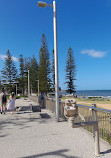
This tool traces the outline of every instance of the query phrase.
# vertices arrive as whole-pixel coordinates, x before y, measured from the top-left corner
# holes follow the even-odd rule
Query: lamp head
[[[46,2],[38,1],[37,6],[40,7],[41,7],[45,8],[47,5],[47,3]]]

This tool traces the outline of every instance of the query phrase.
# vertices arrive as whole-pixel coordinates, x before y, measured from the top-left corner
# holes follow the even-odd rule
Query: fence
[[[97,111],[98,129],[99,127],[99,136],[103,139],[111,144],[111,110],[102,109],[100,108],[96,108],[88,106],[82,105],[78,105],[79,113],[79,117],[74,121],[78,122],[82,119],[84,121],[90,121],[88,122],[92,121],[93,118],[92,113],[93,115],[92,111],[94,110]],[[93,133],[93,131],[92,127],[83,127],[87,130],[92,133]]]
[[[46,99],[46,106],[45,104],[46,108],[46,109],[50,110],[55,113],[56,112],[55,101],[53,98],[49,98],[51,99]],[[64,102],[60,100],[59,103],[59,116],[64,118],[64,110],[65,102]]]
[[[89,122],[93,121],[93,110],[97,111],[98,129],[99,127],[99,136],[103,139],[111,144],[111,110],[109,110],[98,108],[93,107],[93,104],[92,106],[78,105],[78,109],[79,115],[75,120],[75,123],[82,122],[80,121]],[[56,111],[55,106],[55,100],[53,99],[46,99],[46,108],[52,111],[53,112],[55,112]],[[60,117],[64,117],[64,110],[65,102],[61,101],[59,102],[60,112]],[[92,133],[93,133],[93,127],[91,126],[85,126],[87,127],[83,127],[87,130]]]
[[[78,104],[78,108],[79,116],[75,119],[75,123],[82,122],[80,121],[89,122],[93,121],[93,112],[91,111],[96,110],[97,112],[97,116],[99,132],[99,136],[103,139],[111,144],[111,110],[109,110],[98,108],[93,107],[89,106],[81,105]],[[50,99],[45,99],[45,105],[46,109],[48,109],[52,111],[54,114],[56,110],[55,104],[55,100],[52,98]],[[64,118],[64,110],[65,102],[63,101],[59,101],[60,113],[60,117]],[[87,130],[92,133],[93,133],[93,129],[92,126],[85,126],[87,127],[83,127]],[[37,97],[31,96],[30,99],[36,102],[38,102],[37,99]]]

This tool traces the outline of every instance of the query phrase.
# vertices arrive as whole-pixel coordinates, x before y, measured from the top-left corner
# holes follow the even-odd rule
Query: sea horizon
[[[111,90],[76,90],[76,93],[75,91],[74,95],[81,96],[107,96],[105,97],[111,96]],[[60,93],[65,95],[68,94],[70,94],[65,91],[61,91]]]
[[[89,89],[87,90],[75,90],[78,91],[111,91],[111,89],[95,89],[93,90]],[[67,91],[65,90],[60,90],[63,91]]]

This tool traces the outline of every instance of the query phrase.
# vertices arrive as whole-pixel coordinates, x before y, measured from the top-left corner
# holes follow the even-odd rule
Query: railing
[[[98,108],[93,107],[93,105],[91,106],[87,106],[78,104],[78,108],[79,116],[75,119],[75,123],[82,122],[80,121],[89,122],[93,121],[94,117],[93,116],[93,110],[97,111],[98,129],[99,127],[99,136],[103,139],[111,144],[111,110],[109,110]],[[46,102],[46,108],[52,111],[53,112],[55,112],[56,111],[55,106],[55,100],[53,99],[47,99]],[[64,101],[60,101],[59,103],[60,111],[60,117],[64,117],[64,109],[65,103]],[[91,126],[85,126],[87,127],[83,127],[87,130],[92,133],[93,133],[93,127]]]
[[[84,121],[88,121],[88,122],[92,121],[93,118],[92,113],[93,115],[92,111],[94,110],[97,111],[98,129],[99,127],[99,136],[103,139],[111,144],[111,110],[101,109],[102,108],[97,108],[90,106],[80,105],[78,104],[79,113],[79,117],[75,119],[75,122],[77,122],[81,121],[81,119]],[[92,133],[93,133],[93,131],[92,127],[88,126],[89,127],[83,127],[87,130]]]
[[[80,121],[89,122],[93,121],[93,112],[92,112],[93,110],[97,111],[97,116],[99,131],[99,136],[103,139],[111,144],[111,110],[109,110],[98,108],[93,107],[93,105],[91,106],[87,106],[78,104],[78,106],[79,116],[75,119],[75,123],[82,122]],[[45,99],[45,105],[46,109],[48,109],[55,113],[56,112],[55,101],[54,99]],[[60,113],[60,117],[64,118],[64,109],[65,103],[64,101],[60,101],[59,103],[60,111],[59,109]],[[93,127],[91,126],[85,126],[87,127],[83,127],[87,130],[92,133],[93,133]],[[37,97],[31,97],[32,100],[36,102],[37,102]]]

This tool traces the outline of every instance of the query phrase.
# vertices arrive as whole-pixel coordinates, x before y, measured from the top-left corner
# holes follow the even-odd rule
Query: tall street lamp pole
[[[16,97],[17,95],[17,83],[16,85]]]
[[[16,95],[17,97],[17,92],[18,88],[17,90],[17,84],[20,82],[16,81],[14,83],[15,85],[16,91]]]
[[[58,53],[57,38],[57,16],[56,7],[56,3],[57,2],[53,1],[53,16],[54,30],[54,52],[55,66],[55,90],[56,104],[56,115],[57,123],[59,120],[59,91],[58,76]]]
[[[53,5],[49,4],[48,4],[45,2],[39,1],[38,3],[38,7],[44,7],[49,6],[53,8],[53,18],[54,32],[54,52],[55,66],[55,93],[56,107],[56,119],[58,123],[59,120],[59,91],[58,76],[58,53],[57,38],[57,16],[56,5],[56,1],[53,1]]]
[[[30,96],[30,87],[29,74],[29,69],[28,71],[28,99]]]

